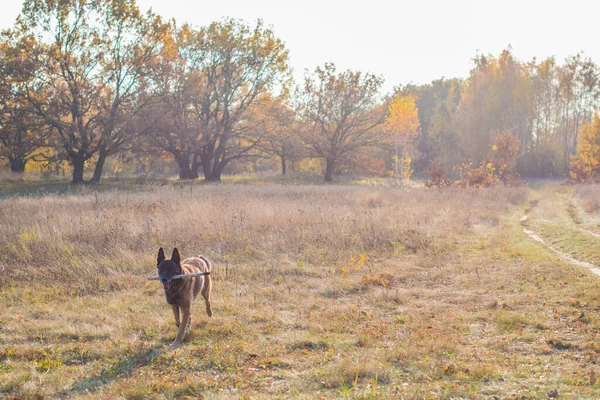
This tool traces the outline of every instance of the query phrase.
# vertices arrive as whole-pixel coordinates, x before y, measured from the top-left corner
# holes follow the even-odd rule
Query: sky
[[[297,80],[301,80],[305,69],[311,70],[327,62],[334,62],[339,70],[351,69],[380,75],[386,80],[382,91],[389,92],[396,86],[410,83],[423,84],[439,78],[467,77],[473,65],[473,58],[479,53],[497,55],[510,45],[517,58],[528,61],[535,57],[539,60],[554,55],[560,63],[565,57],[583,51],[596,62],[600,64],[600,45],[598,41],[597,18],[600,2],[596,0],[545,1],[533,0],[431,0],[393,1],[375,0],[365,1],[313,0],[294,1],[286,0],[224,0],[213,2],[186,0],[137,0],[143,11],[150,9],[168,19],[175,18],[178,23],[189,22],[199,27],[227,16],[253,23],[260,17],[286,45],[290,52],[290,64]],[[0,0],[0,29],[10,28],[21,9],[21,0]]]

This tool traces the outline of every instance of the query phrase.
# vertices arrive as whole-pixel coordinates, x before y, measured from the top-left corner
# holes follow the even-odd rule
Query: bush
[[[430,163],[428,169],[424,172],[432,178],[432,179],[424,184],[428,187],[433,187],[444,188],[449,187],[453,185],[454,181],[448,178],[447,178],[445,165],[439,161],[432,160]]]

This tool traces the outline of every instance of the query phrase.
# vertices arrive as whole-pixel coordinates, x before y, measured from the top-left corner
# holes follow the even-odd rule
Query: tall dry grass
[[[581,199],[582,205],[587,212],[592,213],[596,213],[600,212],[600,184],[590,184],[588,185],[578,185],[575,190],[575,195]]]
[[[459,190],[440,191],[417,189],[373,188],[350,186],[289,186],[199,185],[182,188],[154,187],[128,192],[95,192],[87,190],[79,194],[24,198],[11,198],[0,202],[0,285],[29,280],[77,284],[75,290],[85,292],[117,287],[121,281],[117,276],[123,272],[140,274],[152,271],[156,251],[160,245],[170,249],[176,245],[185,256],[202,253],[212,257],[219,264],[227,263],[233,266],[248,260],[272,263],[278,259],[304,260],[310,263],[331,263],[350,254],[385,251],[400,245],[409,248],[426,244],[432,238],[463,234],[476,225],[495,226],[499,214],[525,199],[525,189]]]

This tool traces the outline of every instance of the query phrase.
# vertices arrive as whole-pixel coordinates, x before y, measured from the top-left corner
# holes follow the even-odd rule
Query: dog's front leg
[[[172,307],[173,312],[176,326],[179,327],[180,325],[180,319],[179,306],[173,304]]]
[[[186,304],[181,307],[181,312],[182,316],[177,336],[175,340],[170,347],[174,348],[182,344],[187,328],[190,318],[191,304]]]

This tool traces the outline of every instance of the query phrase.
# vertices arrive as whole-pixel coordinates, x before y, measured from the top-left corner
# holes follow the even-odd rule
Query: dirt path
[[[524,228],[523,231],[526,234],[532,239],[543,244],[546,247],[553,251],[561,257],[567,261],[572,263],[589,269],[593,273],[600,276],[600,268],[590,263],[576,259],[561,251],[554,248],[550,245],[545,242],[541,237],[534,232],[530,230]]]
[[[550,187],[542,189],[535,194],[535,198],[529,202],[529,206],[525,208],[521,223],[524,233],[530,238],[540,243],[566,261],[588,269],[596,275],[600,276],[600,234],[584,227],[592,225],[592,217],[577,206],[571,189],[562,187]]]

